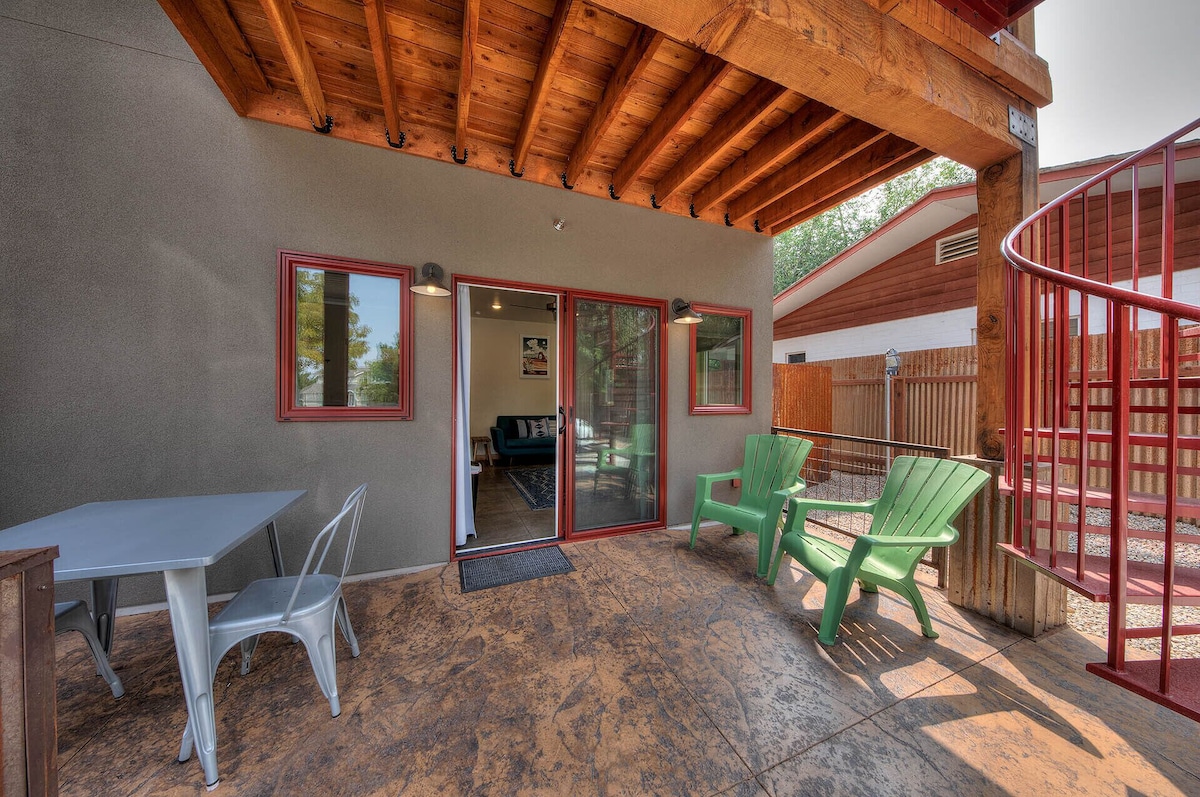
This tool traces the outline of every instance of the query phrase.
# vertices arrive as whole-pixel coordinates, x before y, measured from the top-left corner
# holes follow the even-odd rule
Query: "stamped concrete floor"
[[[940,639],[924,639],[909,608],[887,593],[852,595],[838,644],[826,649],[815,640],[824,587],[797,569],[785,570],[773,588],[752,577],[756,541],[716,526],[704,529],[694,552],[682,531],[657,532],[570,545],[564,549],[578,569],[573,573],[463,595],[454,565],[345,587],[363,652],[354,660],[340,637],[337,652],[342,715],[332,719],[301,648],[276,637],[263,639],[248,677],[238,676],[232,654],[220,664],[215,690],[221,794],[470,795],[1028,795],[1200,795],[1198,725],[1084,672],[1084,663],[1104,658],[1099,641],[1065,629],[1033,641],[948,605],[936,590],[925,589]],[[127,689],[115,702],[73,634],[58,639],[60,786],[62,795],[203,794],[199,763],[174,761],[185,717],[167,615],[158,612],[119,619],[113,662]]]

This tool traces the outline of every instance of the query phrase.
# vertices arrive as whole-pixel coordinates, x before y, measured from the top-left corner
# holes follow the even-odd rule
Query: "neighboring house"
[[[859,242],[834,257],[774,297],[774,363],[811,362],[900,351],[975,345],[978,235],[977,201],[973,184],[936,189]],[[1200,302],[1200,141],[1179,146],[1180,178],[1175,201],[1184,209],[1175,233],[1176,267],[1173,296],[1196,303]],[[1043,205],[1123,159],[1121,155],[1075,164],[1044,169],[1040,173],[1040,198]],[[1145,254],[1160,246],[1160,194],[1148,188],[1162,183],[1149,168],[1143,176],[1144,198],[1140,206],[1140,246]],[[1114,242],[1116,284],[1128,287],[1132,284],[1127,236]],[[1126,224],[1131,210],[1128,190],[1115,185],[1114,207],[1118,221]],[[1139,291],[1161,293],[1158,274],[1139,275]],[[1094,312],[1088,322],[1093,333],[1104,331],[1103,315]],[[1139,320],[1140,329],[1157,326],[1157,320],[1145,313]],[[1103,231],[1092,223],[1093,248]],[[1077,299],[1071,308],[1072,319],[1080,315]]]

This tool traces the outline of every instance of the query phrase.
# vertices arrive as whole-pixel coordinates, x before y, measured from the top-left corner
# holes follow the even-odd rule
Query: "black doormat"
[[[460,561],[460,580],[463,593],[555,575],[571,572],[576,570],[557,545],[528,550]]]

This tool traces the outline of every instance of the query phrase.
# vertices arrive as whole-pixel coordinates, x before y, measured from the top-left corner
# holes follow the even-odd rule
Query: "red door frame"
[[[593,291],[580,291],[550,285],[456,274],[451,278],[452,342],[452,381],[451,428],[456,430],[458,421],[459,363],[458,334],[459,314],[458,289],[461,284],[492,288],[555,294],[559,296],[560,314],[558,350],[561,392],[558,397],[567,413],[567,425],[572,431],[566,434],[556,462],[559,500],[558,537],[504,548],[497,551],[481,551],[458,555],[455,543],[458,452],[451,435],[451,467],[450,562],[507,552],[544,547],[584,539],[594,539],[665,528],[667,455],[666,450],[667,371],[666,344],[667,301]],[[568,401],[574,376],[574,325],[565,321],[570,317],[565,315],[577,299],[618,302],[657,309],[659,316],[658,332],[659,396],[657,499],[658,516],[655,520],[575,533],[571,533],[574,505],[574,491],[567,489],[567,463],[574,461],[575,448],[574,429],[575,406]]]

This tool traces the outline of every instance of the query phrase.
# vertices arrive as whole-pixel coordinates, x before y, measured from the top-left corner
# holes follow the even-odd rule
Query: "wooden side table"
[[[481,461],[480,458],[484,457],[489,465],[496,465],[495,455],[490,436],[471,436],[472,452],[472,461]]]

